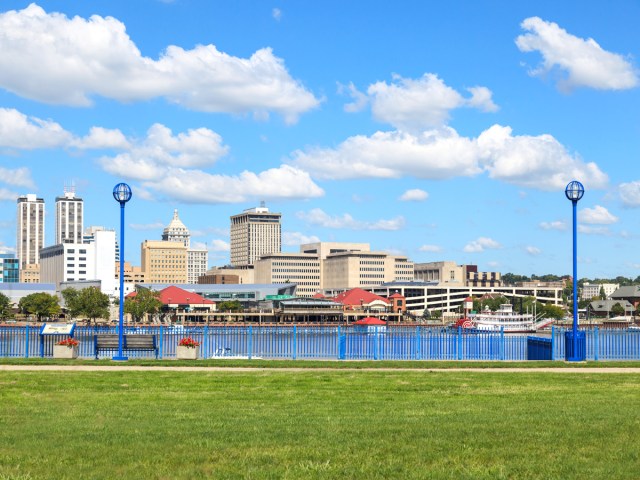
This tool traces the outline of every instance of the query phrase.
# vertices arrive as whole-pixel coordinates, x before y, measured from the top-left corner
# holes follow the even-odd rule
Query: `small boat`
[[[499,310],[494,312],[488,311],[481,313],[471,314],[466,318],[461,319],[453,326],[478,331],[502,331],[506,333],[517,333],[534,332],[547,326],[553,323],[555,319],[543,318],[537,318],[532,314],[527,313],[523,314],[515,313],[511,304],[501,304]]]

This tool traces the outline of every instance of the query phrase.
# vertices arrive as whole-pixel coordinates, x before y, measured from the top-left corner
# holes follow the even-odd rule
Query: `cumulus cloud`
[[[562,221],[553,221],[549,222],[542,222],[538,225],[544,230],[566,230],[567,226],[566,222]]]
[[[566,90],[578,87],[587,87],[604,90],[618,90],[632,88],[638,86],[638,77],[637,72],[634,68],[622,55],[605,51],[593,38],[583,39],[570,34],[555,23],[545,21],[538,17],[531,17],[524,20],[521,25],[522,29],[529,32],[517,37],[516,44],[521,51],[526,52],[538,51],[543,57],[542,63],[529,73],[537,76],[546,74],[553,71],[559,71],[564,75],[558,84],[560,88]]]
[[[0,146],[22,149],[52,148],[67,146],[73,138],[72,134],[64,129],[57,123],[50,120],[45,120],[34,117],[30,117],[14,109],[0,108]]]
[[[209,245],[209,250],[215,252],[226,252],[230,251],[230,244],[227,242],[223,240],[219,239],[214,239],[213,241],[212,239],[210,246]]]
[[[302,244],[315,243],[320,242],[319,236],[311,235],[307,235],[300,232],[283,232],[282,237],[282,241],[283,245],[288,246],[298,246]]]
[[[480,109],[484,111],[497,111],[497,106],[493,103],[491,91],[485,87],[473,87],[469,90],[472,98],[466,99],[454,89],[448,86],[435,74],[427,73],[418,79],[408,79],[394,74],[392,83],[382,82],[377,82],[369,86],[367,90],[368,98],[371,103],[372,113],[377,120],[388,123],[401,130],[413,131],[439,127],[445,124],[449,118],[451,110],[462,107],[471,107]],[[363,104],[362,100],[356,100],[356,105]]]
[[[598,205],[593,208],[585,208],[578,212],[578,219],[581,223],[585,224],[596,225],[609,225],[615,223],[620,219],[613,215],[604,207]]]
[[[350,214],[346,213],[341,216],[336,216],[332,217],[319,208],[315,208],[308,212],[298,212],[296,216],[310,224],[327,228],[361,230],[380,230],[393,231],[401,229],[405,223],[405,219],[401,216],[391,219],[382,219],[371,222],[358,220],[354,219]]]
[[[619,185],[618,190],[621,199],[623,203],[626,207],[640,207],[640,181],[634,181],[627,183],[623,183]]]
[[[281,9],[277,8],[273,8],[272,11],[272,16],[276,21],[280,21],[282,17],[282,13]]]
[[[141,101],[159,97],[193,110],[239,114],[250,113],[262,118],[272,112],[282,115],[289,124],[295,122],[299,115],[317,106],[320,101],[288,73],[283,60],[275,56],[270,48],[260,49],[248,58],[240,58],[218,51],[214,45],[199,45],[189,51],[169,44],[157,60],[144,56],[126,32],[125,24],[114,18],[94,15],[87,19],[78,16],[70,18],[60,13],[48,13],[38,5],[32,4],[22,10],[0,13],[0,51],[0,87],[21,96],[46,103],[88,107],[96,95],[125,102]]]
[[[423,201],[427,199],[429,195],[426,191],[419,189],[411,189],[406,191],[400,196],[399,200],[404,201]]]
[[[130,148],[130,142],[120,130],[116,129],[109,129],[93,126],[90,130],[89,134],[82,138],[73,140],[70,144],[82,149],[111,149],[122,150]]]
[[[19,195],[18,193],[4,188],[0,188],[0,201],[10,201],[15,202]]]
[[[10,185],[31,189],[35,189],[35,184],[31,176],[31,171],[25,167],[14,169],[9,169],[0,167],[0,182]]]
[[[143,181],[142,186],[170,199],[191,203],[214,204],[243,202],[259,199],[267,200],[280,199],[302,199],[319,197],[324,195],[324,191],[314,183],[306,172],[290,166],[284,165],[257,173],[245,171],[237,175],[212,174],[201,170],[188,170],[176,168],[168,168],[164,170],[162,176],[154,175]],[[120,175],[126,178],[126,172],[122,171]]]
[[[496,241],[490,238],[486,237],[479,237],[479,238],[470,242],[464,247],[463,251],[470,253],[477,253],[482,252],[488,249],[498,249],[502,248],[502,245]]]
[[[516,185],[544,190],[562,190],[571,179],[580,178],[592,188],[604,188],[609,179],[594,162],[584,162],[578,155],[573,155],[551,135],[530,136],[526,135],[513,135],[511,128],[498,125],[494,125],[475,138],[461,137],[452,127],[444,127],[414,135],[403,131],[377,132],[369,137],[361,135],[348,138],[335,148],[312,147],[292,152],[291,163],[305,169],[317,178],[327,179],[374,178],[398,178],[407,176],[428,179],[445,179],[464,176],[469,177],[486,173],[492,178]]]
[[[597,235],[610,236],[611,232],[608,227],[587,225],[579,224],[578,227],[578,232],[584,234],[593,235]]]
[[[422,252],[430,252],[437,253],[442,251],[442,247],[435,245],[430,245],[427,244],[420,246],[418,250]]]
[[[344,105],[344,111],[349,113],[353,113],[361,111],[366,107],[369,102],[367,95],[359,91],[351,81],[347,86],[338,83],[338,93],[340,94],[347,95],[351,97],[353,101],[350,103]]]

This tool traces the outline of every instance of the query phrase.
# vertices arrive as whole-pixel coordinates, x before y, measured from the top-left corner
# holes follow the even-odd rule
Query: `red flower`
[[[57,342],[57,345],[61,345],[66,346],[70,348],[79,345],[79,341],[73,338],[67,338]]]
[[[180,346],[188,347],[190,348],[194,348],[200,345],[200,342],[198,342],[192,338],[191,337],[187,337],[181,339],[178,344]]]

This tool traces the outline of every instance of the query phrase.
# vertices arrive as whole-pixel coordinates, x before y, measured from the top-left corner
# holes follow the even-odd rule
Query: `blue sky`
[[[126,210],[126,258],[138,265],[142,240],[159,238],[176,208],[192,235],[192,244],[209,247],[211,266],[228,263],[229,216],[264,202],[283,215],[283,251],[296,251],[301,241],[368,241],[374,249],[404,254],[416,262],[447,260],[478,265],[480,269],[523,274],[571,273],[571,205],[564,195],[565,184],[577,178],[587,190],[579,205],[579,277],[640,276],[639,240],[640,176],[636,166],[640,151],[639,3],[635,2],[383,1],[353,2],[144,0],[126,1],[42,1],[35,3],[6,0],[0,4],[0,246],[9,253],[15,249],[15,199],[19,194],[36,193],[47,202],[47,245],[53,241],[53,203],[68,184],[85,200],[85,226],[119,227],[119,209],[110,192],[120,180],[131,184],[134,195]]]

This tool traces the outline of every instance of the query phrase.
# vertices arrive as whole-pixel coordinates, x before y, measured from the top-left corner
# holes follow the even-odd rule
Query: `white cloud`
[[[0,201],[10,201],[15,202],[17,199],[19,195],[18,193],[4,188],[0,188]]]
[[[200,170],[188,170],[172,168],[166,169],[162,178],[155,175],[143,182],[143,187],[163,195],[170,199],[191,203],[214,204],[244,202],[257,199],[269,200],[276,199],[298,199],[319,197],[324,195],[324,191],[314,183],[306,172],[290,166],[284,165],[257,173],[246,171],[234,176],[208,173]],[[126,178],[126,170],[119,173]]]
[[[320,241],[319,237],[312,235],[306,235],[302,233],[298,232],[283,232],[282,237],[282,241],[283,245],[288,246],[298,246],[302,244],[315,243]]]
[[[362,221],[354,219],[350,214],[346,213],[341,216],[332,217],[319,208],[315,208],[308,212],[298,212],[297,217],[304,220],[312,225],[316,225],[327,228],[362,230],[382,230],[393,231],[401,229],[404,225],[405,221],[402,215],[390,220],[383,219],[372,222]]]
[[[367,90],[372,106],[372,113],[377,120],[390,124],[401,130],[412,131],[440,127],[447,122],[451,110],[462,107],[472,107],[487,111],[494,111],[498,108],[491,99],[491,92],[485,87],[474,87],[468,90],[472,93],[471,99],[466,99],[452,88],[446,85],[437,75],[427,73],[417,80],[404,78],[394,74],[392,83],[378,82],[369,86]]]
[[[536,256],[542,253],[540,249],[538,247],[532,246],[526,246],[525,248],[525,252],[529,254],[529,255]]]
[[[624,205],[628,207],[640,207],[640,181],[632,181],[634,182],[624,183],[620,184],[618,188],[620,197]]]
[[[480,237],[475,240],[470,242],[465,246],[463,250],[464,252],[473,253],[482,252],[488,249],[498,249],[502,248],[501,244],[494,240],[490,238],[486,237]]]
[[[0,108],[0,146],[23,149],[50,148],[59,147],[68,145],[73,138],[72,134],[62,128],[59,124],[49,120],[44,120],[37,118],[28,116],[14,109]]]
[[[420,246],[418,250],[424,252],[432,252],[437,253],[442,251],[442,247],[435,245],[429,245],[425,244],[425,245]]]
[[[121,131],[117,129],[109,129],[93,126],[90,130],[89,134],[82,138],[72,141],[71,145],[84,149],[113,149],[122,150],[130,148],[130,143]]]
[[[275,20],[279,22],[280,21],[282,17],[282,13],[281,9],[277,8],[273,8],[272,11],[272,16]]]
[[[611,232],[608,227],[598,226],[592,226],[588,225],[578,224],[578,229],[577,227],[578,232],[582,234],[611,236]]]
[[[25,167],[14,169],[9,169],[0,167],[0,182],[10,185],[31,189],[35,189],[35,184],[31,176],[31,171]]]
[[[230,244],[227,242],[223,240],[219,239],[214,239],[213,241],[212,239],[210,246],[209,245],[209,250],[215,252],[226,252],[230,251]]]
[[[289,75],[282,59],[275,57],[269,47],[258,50],[248,58],[238,58],[219,51],[212,45],[199,45],[189,51],[170,44],[157,60],[143,56],[126,32],[126,26],[116,18],[93,15],[88,20],[78,16],[70,18],[60,13],[47,13],[38,5],[32,4],[24,9],[0,14],[0,52],[0,86],[20,96],[47,103],[80,106],[92,105],[91,97],[96,95],[125,102],[146,100],[161,97],[192,110],[238,114],[250,113],[263,118],[272,112],[282,115],[289,124],[295,122],[299,115],[317,106],[320,101]]]
[[[547,230],[558,230],[562,231],[567,229],[567,224],[563,221],[553,221],[549,222],[541,222],[539,225],[542,229]]]
[[[429,195],[426,191],[419,189],[411,189],[404,192],[398,200],[405,201],[423,201],[427,199]]]
[[[443,179],[475,176],[485,172],[492,178],[516,185],[543,190],[563,190],[571,179],[580,178],[592,188],[603,188],[608,183],[608,178],[595,163],[586,163],[577,156],[570,154],[552,135],[528,136],[514,136],[510,127],[495,125],[483,132],[477,139],[462,137],[452,128],[446,127],[416,135],[400,131],[378,132],[369,137],[361,135],[348,138],[335,148],[322,148],[314,147],[293,152],[291,162],[310,172],[314,177],[322,179],[377,178],[399,178],[407,176],[430,179]]]
[[[572,155],[552,135],[526,136],[514,136],[510,127],[494,125],[482,133],[477,140],[481,161],[490,177],[512,184],[545,190],[562,190],[570,180],[580,178],[592,188],[604,188],[609,179],[594,162],[585,163],[579,157]]]
[[[361,111],[366,107],[369,102],[367,95],[359,91],[351,81],[347,86],[338,83],[338,94],[348,94],[353,100],[352,102],[344,105],[344,111],[349,113],[353,113]]]
[[[609,225],[615,223],[620,219],[613,215],[604,207],[598,205],[593,208],[585,208],[578,212],[578,219],[581,223],[585,224],[600,225]]]
[[[583,39],[570,34],[555,23],[545,21],[537,17],[531,17],[524,20],[521,26],[527,33],[517,37],[516,42],[519,49],[524,52],[539,51],[543,58],[541,65],[530,73],[534,75],[543,75],[556,69],[565,73],[567,77],[560,80],[559,87],[566,90],[581,86],[605,90],[618,90],[632,88],[638,85],[638,75],[632,65],[620,55],[606,51],[593,39]]]

